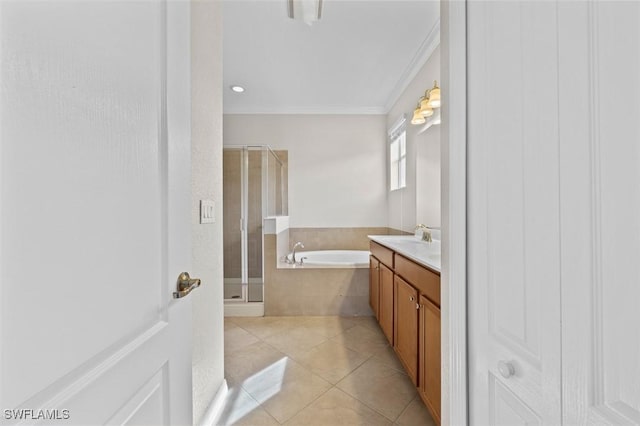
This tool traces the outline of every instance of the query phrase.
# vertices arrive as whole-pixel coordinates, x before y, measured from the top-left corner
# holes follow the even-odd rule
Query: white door
[[[563,416],[565,425],[640,424],[640,218],[640,4],[636,2],[598,2],[559,3],[560,106],[562,231],[562,327]]]
[[[468,12],[469,219],[470,413],[471,424],[518,424],[613,425],[640,424],[640,262],[640,6],[639,2],[470,2]]]
[[[81,424],[191,424],[191,297],[172,300],[178,275],[190,267],[190,27],[188,2],[139,1],[4,2],[0,2],[0,313],[0,402],[3,423],[40,423]]]
[[[470,421],[472,425],[556,425],[561,423],[560,320],[560,282],[558,140],[556,5],[551,2],[514,2],[470,1],[467,8],[468,42],[468,257]]]

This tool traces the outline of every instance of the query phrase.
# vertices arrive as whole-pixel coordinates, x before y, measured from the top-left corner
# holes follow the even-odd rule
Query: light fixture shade
[[[439,108],[441,105],[441,94],[440,89],[437,83],[437,81],[434,81],[434,87],[430,90],[429,95],[429,106],[432,108]]]
[[[433,115],[435,113],[430,105],[430,97],[426,97],[421,100],[420,105],[420,112],[423,117],[429,117]]]
[[[426,120],[423,115],[422,117],[421,111],[419,105],[414,111],[412,121],[411,119],[411,124],[417,125],[421,124],[425,124]]]
[[[322,13],[322,0],[287,0],[288,16],[292,19],[301,20],[310,26],[315,22],[320,20]]]

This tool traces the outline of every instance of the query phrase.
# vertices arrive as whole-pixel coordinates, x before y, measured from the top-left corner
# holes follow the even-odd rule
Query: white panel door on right
[[[640,4],[636,2],[613,2],[591,1],[559,3],[560,101],[562,249],[562,350],[563,414],[564,425],[640,425],[640,98]]]
[[[556,5],[550,2],[512,2],[470,1],[467,8],[468,54],[468,212],[469,345],[470,425],[555,425],[561,423],[560,342],[560,307],[558,125]]]

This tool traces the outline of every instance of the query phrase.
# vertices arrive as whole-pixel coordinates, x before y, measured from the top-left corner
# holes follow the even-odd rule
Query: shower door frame
[[[235,304],[260,303],[264,303],[264,232],[261,231],[261,282],[262,300],[254,302],[249,301],[249,286],[251,285],[249,273],[248,239],[249,241],[248,228],[249,204],[249,155],[250,151],[261,151],[261,180],[260,184],[261,196],[261,207],[260,205],[261,216],[259,228],[262,230],[264,218],[268,216],[268,197],[269,179],[268,160],[269,152],[273,155],[275,160],[282,166],[282,162],[269,146],[263,145],[225,145],[222,149],[236,150],[240,151],[241,155],[240,165],[241,169],[240,174],[241,203],[240,212],[241,272],[240,276],[241,298],[224,298],[224,303]],[[225,277],[225,286],[226,282],[227,277]]]

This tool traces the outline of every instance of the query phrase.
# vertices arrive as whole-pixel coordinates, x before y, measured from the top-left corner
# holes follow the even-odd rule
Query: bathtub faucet
[[[292,263],[295,264],[297,263],[296,258],[296,249],[299,247],[303,249],[304,249],[304,246],[302,242],[298,242],[294,244],[292,251]],[[302,260],[301,259],[300,264],[302,264]]]

